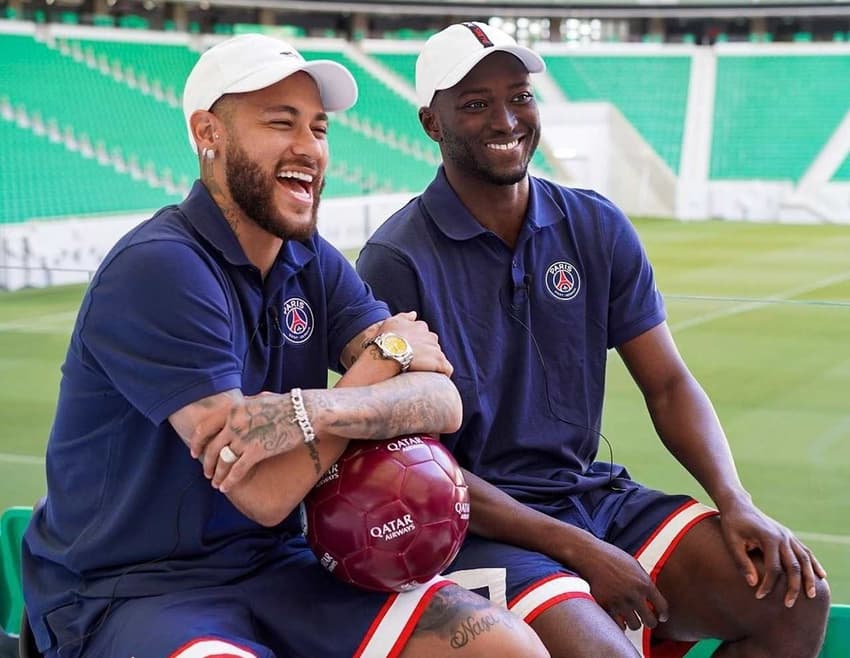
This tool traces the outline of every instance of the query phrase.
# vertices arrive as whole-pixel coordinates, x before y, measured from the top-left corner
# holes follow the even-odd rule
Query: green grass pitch
[[[850,234],[850,226],[800,226],[721,222],[687,223],[641,219],[636,223],[655,266],[659,285],[667,300],[669,322],[685,359],[714,402],[729,437],[742,479],[761,508],[793,529],[814,550],[830,574],[834,602],[850,603],[850,499],[845,488],[850,478]],[[43,453],[55,405],[60,367],[83,288],[75,286],[0,294],[0,508],[18,504],[30,505],[44,492]],[[705,495],[656,439],[639,394],[618,358],[611,354],[603,431],[613,444],[614,459],[629,466],[634,477],[658,489],[689,492],[706,501]],[[608,458],[604,446],[599,458]]]

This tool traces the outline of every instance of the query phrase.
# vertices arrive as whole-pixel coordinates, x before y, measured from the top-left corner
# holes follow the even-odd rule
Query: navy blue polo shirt
[[[344,256],[318,235],[302,242],[286,241],[266,278],[251,264],[206,188],[198,181],[182,204],[165,208],[122,238],[106,257],[85,294],[63,368],[57,411],[46,454],[48,497],[26,532],[23,561],[26,603],[42,648],[50,643],[42,618],[63,620],[81,615],[83,611],[62,609],[91,598],[137,596],[224,583],[285,555],[284,539],[301,530],[295,512],[277,528],[264,528],[244,516],[204,478],[202,468],[167,421],[169,415],[198,399],[235,388],[249,394],[326,387],[328,368],[337,369],[343,347],[366,327],[389,316],[385,304],[376,301]]]
[[[584,492],[626,472],[620,466],[596,461],[599,444],[607,352],[665,320],[663,301],[655,286],[653,272],[631,222],[614,205],[594,192],[563,188],[546,180],[530,177],[530,199],[526,218],[513,250],[473,218],[454,192],[441,168],[425,192],[389,218],[366,244],[357,262],[358,272],[392,311],[415,310],[440,337],[440,344],[455,368],[453,378],[463,397],[464,415],[461,430],[444,439],[462,465],[524,502],[545,511],[563,507],[567,496]]]

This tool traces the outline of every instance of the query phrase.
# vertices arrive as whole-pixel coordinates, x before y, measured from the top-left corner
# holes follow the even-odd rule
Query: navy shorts
[[[236,583],[223,586],[199,588],[155,596],[113,601],[101,624],[90,617],[86,639],[81,644],[68,637],[57,637],[60,653],[56,654],[56,646],[47,654],[50,658],[131,656],[135,658],[318,658],[351,657],[382,658],[399,654],[434,593],[451,581],[438,577],[412,591],[396,594],[367,592],[341,582],[321,567],[300,538],[293,541],[297,548],[292,559],[260,571]]]
[[[655,582],[662,567],[680,540],[694,524],[717,512],[687,496],[666,494],[646,487],[628,479],[617,479],[607,486],[570,498],[561,511],[553,515],[565,522],[583,529],[633,555]],[[547,556],[510,545],[469,536],[457,557],[446,571],[446,577],[489,598],[495,603],[505,606],[529,623],[554,604],[573,598],[592,598],[589,585],[581,576]],[[649,629],[643,628],[634,631],[627,629],[626,633],[642,656],[683,656],[693,643],[653,643]]]

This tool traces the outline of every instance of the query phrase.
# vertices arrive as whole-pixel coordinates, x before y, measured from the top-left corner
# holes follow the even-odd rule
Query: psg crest
[[[303,343],[309,339],[313,332],[315,325],[314,315],[310,306],[304,299],[298,298],[290,298],[283,304],[283,324],[280,329],[284,336],[289,342],[297,344]]]
[[[578,270],[570,263],[566,261],[556,261],[549,266],[546,273],[546,288],[551,295],[557,299],[565,301],[573,299],[578,295],[581,285],[581,281]]]

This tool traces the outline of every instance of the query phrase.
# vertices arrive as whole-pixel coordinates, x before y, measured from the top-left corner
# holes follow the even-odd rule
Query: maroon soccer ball
[[[302,521],[309,544],[323,566],[343,581],[373,591],[403,591],[415,588],[442,571],[455,557],[465,537],[469,521],[469,495],[461,469],[447,449],[438,440],[416,435],[385,441],[351,441],[347,450],[320,480],[304,501]]]

